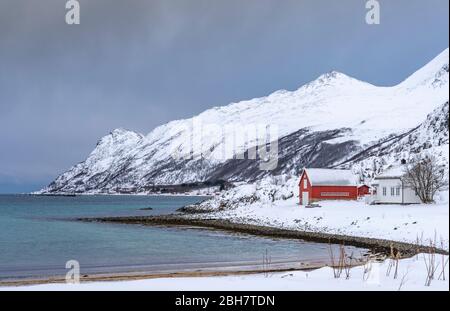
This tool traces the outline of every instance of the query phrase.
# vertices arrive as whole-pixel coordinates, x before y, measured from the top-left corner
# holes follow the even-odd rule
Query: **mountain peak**
[[[137,134],[136,132],[128,130],[124,128],[117,128],[110,132],[110,135],[114,136],[127,135],[131,133],[136,134]]]
[[[331,80],[343,78],[349,78],[348,76],[341,72],[340,72],[333,70],[323,74],[322,74],[319,78]]]
[[[315,81],[319,81],[323,83],[331,82],[336,81],[343,80],[347,80],[352,79],[352,78],[341,72],[340,72],[333,70],[319,76]]]
[[[102,145],[119,144],[125,143],[130,141],[135,142],[141,140],[144,136],[140,134],[123,128],[117,128],[112,131],[107,135],[100,139],[96,146],[98,146]]]
[[[348,85],[357,83],[362,84],[366,84],[365,82],[358,80],[343,73],[338,71],[333,70],[321,75],[316,79],[309,83],[304,86],[307,88],[316,88],[333,86],[337,86],[341,87],[345,85]]]

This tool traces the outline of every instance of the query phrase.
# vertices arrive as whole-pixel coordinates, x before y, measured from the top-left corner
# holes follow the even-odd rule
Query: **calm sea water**
[[[110,272],[149,271],[175,270],[181,267],[201,267],[219,265],[227,263],[261,262],[266,250],[274,260],[321,260],[329,257],[327,245],[300,241],[273,239],[204,230],[149,227],[134,225],[77,222],[69,219],[77,217],[149,215],[173,213],[177,208],[205,199],[196,197],[106,196],[51,197],[41,196],[13,195],[0,195],[0,279],[28,277],[45,277],[55,275],[64,275],[66,262],[73,259],[79,260],[82,274]],[[140,208],[152,207],[153,211],[141,211]]]

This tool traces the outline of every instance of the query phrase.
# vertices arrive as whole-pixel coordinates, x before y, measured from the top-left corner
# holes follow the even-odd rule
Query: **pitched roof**
[[[391,179],[402,178],[405,174],[406,167],[403,165],[397,165],[399,166],[395,166],[388,169],[381,174],[375,177],[375,179]]]
[[[341,186],[357,186],[357,177],[353,174],[351,170],[328,169],[306,168],[305,170],[309,179],[310,183],[314,186],[314,185]]]

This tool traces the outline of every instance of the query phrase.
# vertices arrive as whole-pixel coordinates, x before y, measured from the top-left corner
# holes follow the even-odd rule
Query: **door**
[[[309,205],[309,192],[302,192],[302,204],[305,206]]]

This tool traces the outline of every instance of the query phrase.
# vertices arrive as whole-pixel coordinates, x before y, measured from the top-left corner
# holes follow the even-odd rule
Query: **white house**
[[[373,199],[373,203],[378,204],[417,204],[422,203],[420,199],[417,195],[415,191],[404,183],[403,178],[405,174],[405,165],[401,165],[389,169],[374,179],[373,187],[375,188],[376,193]]]

